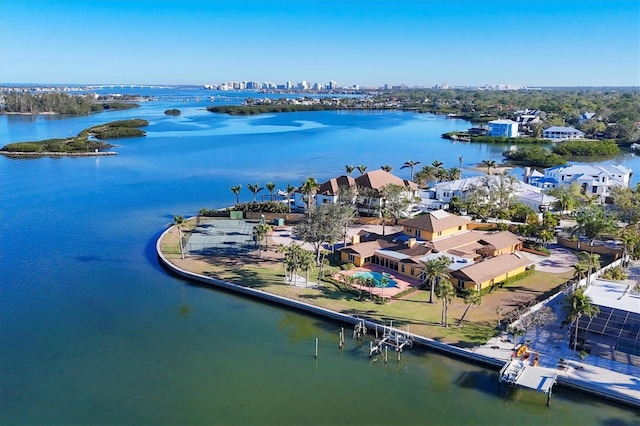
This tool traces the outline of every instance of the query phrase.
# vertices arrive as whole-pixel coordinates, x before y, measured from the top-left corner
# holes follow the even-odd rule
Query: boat
[[[536,352],[535,356],[532,363],[533,366],[537,366],[539,362],[539,352]]]
[[[523,356],[527,350],[528,349],[527,345],[523,344],[523,346],[522,344],[516,353],[516,356],[519,357]]]

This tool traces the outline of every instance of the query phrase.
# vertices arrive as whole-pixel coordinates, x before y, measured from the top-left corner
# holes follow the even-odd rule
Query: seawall
[[[355,325],[364,319],[361,318],[333,311],[304,302],[287,298],[260,290],[246,287],[215,278],[205,276],[185,270],[172,263],[164,254],[161,249],[161,243],[166,234],[172,230],[173,226],[163,232],[156,242],[156,251],[159,259],[162,264],[176,274],[185,278],[271,302],[347,324]],[[478,364],[499,371],[507,361],[473,352],[467,349],[461,348],[447,344],[422,336],[407,332],[403,330],[391,328],[391,329],[412,337],[414,341],[430,349]],[[559,385],[577,390],[640,409],[640,400],[602,387],[595,387],[588,382],[559,375],[557,381]],[[368,320],[364,320],[366,328],[371,329],[384,326]]]

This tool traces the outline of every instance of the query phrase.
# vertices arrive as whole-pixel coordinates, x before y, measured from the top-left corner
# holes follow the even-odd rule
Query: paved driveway
[[[564,247],[557,245],[550,245],[549,248],[552,254],[548,257],[526,252],[521,252],[529,259],[536,263],[536,270],[545,272],[556,273],[564,273],[573,270],[573,266],[578,262],[577,256],[570,250]]]

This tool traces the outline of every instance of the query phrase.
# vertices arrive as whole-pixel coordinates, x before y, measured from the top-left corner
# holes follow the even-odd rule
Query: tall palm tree
[[[355,169],[356,168],[355,166],[345,165],[345,170],[347,174],[347,175],[351,176],[351,174]]]
[[[406,168],[410,168],[410,181],[413,181],[414,177],[414,167],[420,163],[419,161],[415,161],[409,160],[410,161],[406,161],[401,168],[402,169]]]
[[[264,223],[258,223],[253,229],[253,234],[255,238],[256,243],[258,247],[258,257],[261,258],[262,243],[266,238],[268,234],[272,229],[271,225]]]
[[[437,297],[441,299],[443,304],[442,308],[442,312],[441,323],[444,327],[448,327],[448,306],[450,302],[454,299],[456,295],[456,291],[448,277],[443,279],[439,279],[436,284],[436,289],[435,289]]]
[[[458,326],[461,326],[464,319],[467,313],[472,306],[479,306],[482,302],[482,298],[481,293],[471,288],[466,294],[464,298],[464,302],[467,306],[464,312],[459,321]]]
[[[366,171],[367,170],[367,166],[363,165],[360,165],[356,167],[360,173],[360,174],[364,174]]]
[[[430,296],[429,303],[434,303],[434,296],[436,284],[438,281],[449,280],[450,276],[447,270],[451,262],[449,258],[445,256],[442,256],[438,258],[425,261],[421,261],[423,264],[423,285],[430,285]]]
[[[287,195],[287,198],[288,212],[291,213],[291,198],[293,195],[295,191],[296,187],[295,187],[290,184],[288,184],[285,191]]]
[[[255,182],[257,183],[253,185],[247,183],[247,187],[249,190],[253,195],[253,202],[256,203],[256,197],[257,193],[263,190],[265,188],[259,187],[259,182]]]
[[[463,156],[458,156],[458,165],[459,163],[458,167],[461,171],[462,170],[463,158]]]
[[[457,180],[461,178],[461,169],[456,167],[453,167],[446,170],[446,175],[447,173],[446,179],[449,180]]]
[[[302,255],[300,261],[300,269],[305,272],[305,287],[308,286],[309,280],[309,274],[311,270],[315,267],[316,263],[314,254],[306,250],[302,250]]]
[[[239,194],[242,188],[242,186],[241,185],[237,185],[229,188],[236,196],[236,205],[239,204]]]
[[[319,186],[318,182],[313,177],[308,177],[301,187],[301,192],[305,195],[305,199],[307,206],[307,212],[310,217],[311,214],[311,209],[313,198]]]
[[[593,245],[596,239],[601,235],[607,232],[612,232],[615,228],[615,222],[613,216],[608,214],[599,206],[590,206],[590,207],[578,213],[576,220],[577,224],[572,231],[572,235],[582,235],[586,237],[590,240],[590,248],[589,265],[587,279],[587,285],[589,285],[590,281],[593,257]]]
[[[276,184],[272,182],[267,182],[265,185],[266,189],[269,191],[270,195],[270,201],[274,201],[275,200],[274,195],[274,191],[276,187]]]
[[[181,228],[185,221],[184,216],[180,215],[174,215],[173,219],[174,219],[173,225],[177,228],[179,237],[179,244],[181,256],[184,261],[185,256],[184,253],[183,240],[182,235]]]
[[[580,287],[573,292],[565,301],[565,309],[567,314],[567,318],[570,323],[574,323],[575,328],[574,345],[573,351],[575,351],[577,347],[579,323],[580,318],[584,315],[592,318],[598,315],[600,311],[598,305],[593,305],[590,297],[584,294],[584,288]]]
[[[385,171],[386,172],[390,173],[392,171],[393,167],[390,165],[384,165],[380,167],[382,168],[381,169]]]
[[[444,163],[438,160],[434,160],[431,164],[433,167],[438,168],[442,167],[442,166]]]
[[[491,174],[491,169],[496,167],[496,161],[494,160],[484,160],[481,162],[487,166],[487,174]]]

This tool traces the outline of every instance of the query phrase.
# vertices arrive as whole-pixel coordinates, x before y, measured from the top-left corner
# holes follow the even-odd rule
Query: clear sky
[[[464,85],[503,84],[530,86],[640,86],[640,1],[636,0],[422,0],[261,0],[180,0],[0,0],[0,83],[51,83],[204,84],[230,81],[319,82],[337,81],[339,85],[381,85],[387,83],[431,86],[435,84]]]

